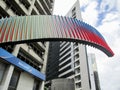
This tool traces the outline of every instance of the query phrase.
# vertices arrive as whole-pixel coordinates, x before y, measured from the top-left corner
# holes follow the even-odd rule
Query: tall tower
[[[17,44],[1,46],[5,52],[13,55],[18,58],[15,59],[18,60],[19,58],[19,63],[15,65],[14,65],[11,63],[9,63],[4,60],[0,58],[0,90],[44,90],[44,82],[42,78],[45,77],[46,65],[48,52],[49,44],[50,43],[42,41],[44,42],[33,42],[22,44]],[[0,0],[0,18],[14,16],[35,15],[51,15],[53,11],[54,0]],[[37,76],[39,76],[40,73],[42,75],[39,79]],[[29,70],[28,71],[28,67],[30,67],[33,69]],[[20,64],[21,68],[17,67],[18,64],[19,66]],[[30,70],[35,70],[35,72],[33,72]],[[36,73],[37,72],[39,72],[39,74]],[[1,51],[0,53],[2,53]]]
[[[88,56],[89,72],[89,73],[91,84],[90,82],[91,86],[91,89],[94,90],[101,90],[100,85],[98,73],[96,59],[95,58],[95,54],[91,53],[89,53]]]
[[[87,53],[86,48],[85,46],[78,43],[62,42],[60,46],[61,46],[60,49],[60,62],[62,63],[58,64],[62,67],[58,70],[61,72],[63,72],[58,76],[64,78],[66,77],[67,78],[74,78],[75,82],[75,84],[76,90],[90,90],[90,79],[88,74],[89,74],[88,66],[87,57]],[[66,16],[69,17],[80,20],[82,20],[80,9],[79,0],[77,0],[77,1],[68,12]],[[70,72],[74,72],[75,73],[70,73]]]
[[[56,77],[55,78],[63,78],[74,79],[75,90],[91,90],[90,78],[89,74],[89,70],[87,56],[86,48],[85,46],[75,42],[69,42],[63,41],[65,42],[60,42],[59,57],[58,59],[54,59],[54,57],[53,57],[52,61],[58,62],[58,64],[59,68],[58,66],[58,71],[51,71],[51,69],[49,67],[57,67],[57,66],[53,64],[55,63],[48,64],[50,63],[46,64],[49,66],[47,70],[49,70],[50,73],[47,74],[49,77],[47,80],[46,85],[48,86],[51,84],[48,84],[50,80],[55,79],[51,77],[53,77],[55,76],[50,77],[50,76],[51,75],[56,72],[58,73],[58,76]],[[79,1],[77,0],[77,1],[71,8],[68,12],[66,16],[69,17],[76,19],[82,20],[81,15]],[[57,54],[54,49],[53,51],[54,52],[50,54],[55,54],[56,57],[57,55]],[[57,47],[58,46],[54,46],[53,48]],[[48,60],[49,62],[49,57]]]

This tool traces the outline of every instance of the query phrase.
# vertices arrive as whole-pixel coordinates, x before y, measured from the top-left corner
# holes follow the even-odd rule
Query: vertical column
[[[34,81],[34,77],[31,75],[25,72],[21,72],[18,83],[16,90],[32,90],[33,89]]]
[[[10,66],[7,66],[3,79],[2,83],[2,87],[1,90],[8,90],[9,82],[10,84],[10,79],[11,79],[14,68],[14,66],[12,65],[8,65]]]
[[[44,86],[45,82],[43,80],[40,84],[39,90],[44,90]]]
[[[46,72],[46,68],[48,55],[49,43],[50,42],[46,42],[45,53],[44,57],[44,61],[43,68],[42,66],[41,72],[45,74]]]
[[[79,50],[80,48],[79,54],[80,52],[79,56],[80,54],[80,62],[81,74],[81,78],[82,90],[90,90],[90,86],[89,77],[89,72],[87,58],[87,54],[86,47],[84,45],[80,45],[79,43]]]
[[[74,63],[74,49],[72,41],[71,43],[71,62],[72,70],[74,71],[75,70]]]
[[[92,54],[88,54],[88,61],[89,71],[89,75],[91,83],[91,88],[92,90],[96,90],[95,82],[94,78],[95,80],[94,75],[94,73],[92,60]]]
[[[32,0],[31,3],[31,5],[28,12],[28,15],[31,15],[32,10],[34,6],[35,0]]]
[[[11,65],[7,66],[3,79],[2,83],[2,87],[1,90],[8,90],[9,84],[14,70],[14,66],[10,64]],[[14,56],[17,56],[19,50],[19,46],[16,45],[12,53]]]
[[[44,62],[43,66],[41,70],[41,72],[45,74],[46,72],[47,61],[48,55],[49,46],[49,42],[46,42],[45,53],[44,58]],[[40,86],[39,90],[44,90],[44,83],[46,82],[42,81],[40,85]]]

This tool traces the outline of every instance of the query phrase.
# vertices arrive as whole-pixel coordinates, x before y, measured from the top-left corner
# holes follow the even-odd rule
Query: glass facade
[[[0,85],[1,83],[5,72],[6,66],[7,65],[1,62],[0,63]]]
[[[9,85],[8,90],[16,90],[16,89],[20,75],[20,71],[16,69],[15,69],[11,78]]]

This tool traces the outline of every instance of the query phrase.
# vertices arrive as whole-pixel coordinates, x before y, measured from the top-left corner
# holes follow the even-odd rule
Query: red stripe
[[[56,29],[54,29],[55,32],[53,33],[57,32],[57,36],[59,37],[59,35],[58,30],[59,26],[57,26],[58,22],[58,18],[56,17],[55,16],[55,21],[53,18],[53,22],[56,22],[54,24]],[[57,24],[56,25],[56,23],[57,23]]]
[[[61,18],[63,17],[58,17],[59,21],[58,25],[60,29],[61,35],[63,37],[64,37],[63,30],[62,31],[63,25],[62,27]]]
[[[20,40],[22,40],[22,34],[23,28],[20,32]]]
[[[6,36],[5,40],[8,41],[8,38],[11,26],[12,26],[12,19],[9,27],[8,32],[6,35]]]
[[[83,28],[85,32],[86,32],[89,39],[87,40],[89,41],[93,43],[93,42],[96,43],[95,37],[96,39],[95,35],[88,30],[87,30],[84,28]],[[94,37],[93,38],[93,36],[94,36]]]
[[[25,35],[25,39],[27,39],[27,34],[28,28],[27,30],[28,24],[28,18],[27,20],[26,28]]]
[[[83,35],[81,35],[81,27],[74,21],[73,20],[75,29],[76,34],[79,39],[83,39]]]
[[[4,37],[5,33],[8,23],[8,20],[7,22],[4,29],[3,28],[3,33],[1,35],[0,42],[3,42]]]
[[[80,35],[79,39],[84,40],[84,34],[83,34],[81,26],[76,27],[78,28],[79,35]]]
[[[14,31],[14,29],[16,24],[16,20],[15,18],[14,25],[12,28],[12,31],[10,39],[11,42],[13,37]]]
[[[63,31],[65,34],[66,39],[68,36],[66,30],[67,32],[65,25],[64,18],[62,16],[62,21],[64,22],[60,24],[63,25],[64,30]]]
[[[22,28],[20,34],[20,40],[22,40],[23,29],[24,23],[24,19],[21,20],[23,20],[22,24]]]
[[[2,23],[1,27],[0,28],[0,32],[1,34],[5,21],[5,19]]]
[[[70,29],[68,21],[66,17],[65,16],[66,26],[67,30],[70,37],[71,38],[72,37],[71,33],[71,29]]]
[[[20,24],[20,19],[18,25],[16,32],[15,40],[17,40],[18,36],[18,31]]]
[[[72,38],[74,37],[76,39],[77,38],[75,34],[75,29],[73,29],[73,24],[70,18],[69,21],[68,20],[70,27],[70,28],[72,32],[73,37]]]
[[[31,24],[30,35],[30,40],[32,37],[32,26]]]

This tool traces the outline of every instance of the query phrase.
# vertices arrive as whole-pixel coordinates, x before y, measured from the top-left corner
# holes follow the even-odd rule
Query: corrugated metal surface
[[[61,40],[59,39],[68,40],[75,40],[79,42],[87,45],[91,45],[101,50],[109,56],[113,56],[114,54],[107,44],[104,38],[103,37],[96,29],[89,25],[79,20],[66,17],[58,16],[40,15],[36,16],[22,16],[16,17],[4,18],[0,20],[0,42],[1,44],[11,42],[18,42],[22,43],[22,41],[31,40],[37,40],[44,39],[51,40],[49,39]]]

